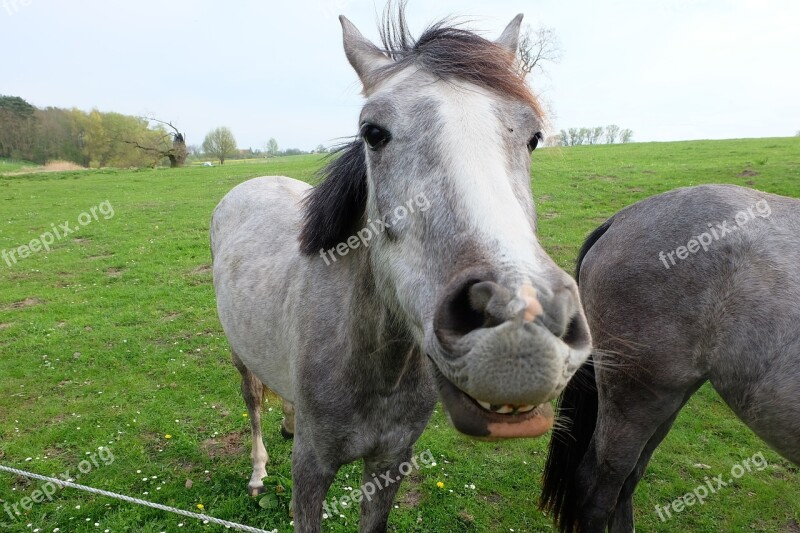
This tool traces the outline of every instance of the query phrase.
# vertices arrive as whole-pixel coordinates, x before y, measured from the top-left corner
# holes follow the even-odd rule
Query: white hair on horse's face
[[[543,251],[535,236],[535,209],[531,198],[529,141],[541,128],[539,116],[523,102],[511,101],[483,88],[459,80],[443,81],[410,66],[376,86],[361,114],[361,124],[378,125],[391,135],[391,141],[379,150],[365,149],[369,187],[367,218],[379,219],[421,193],[432,202],[432,210],[399,221],[375,247],[390,239],[391,245],[386,248],[386,268],[411,271],[414,285],[442,281],[419,279],[419,266],[428,271],[441,271],[442,267],[430,264],[443,258],[435,250],[451,238],[466,239],[474,252],[474,243],[480,243],[480,259],[505,269],[510,283],[529,284],[535,279],[544,282],[552,263]],[[402,283],[402,276],[392,276],[391,284]],[[435,299],[436,291],[433,287],[424,292]],[[418,263],[411,268],[403,267],[409,260]],[[425,314],[425,309],[415,309],[415,315]]]

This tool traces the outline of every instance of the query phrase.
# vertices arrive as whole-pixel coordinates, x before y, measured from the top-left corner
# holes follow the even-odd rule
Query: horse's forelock
[[[529,104],[541,119],[544,115],[542,106],[525,81],[523,74],[518,69],[516,56],[502,45],[490,41],[471,31],[465,29],[451,19],[442,20],[430,26],[416,41],[409,31],[405,15],[405,2],[401,2],[396,10],[390,2],[385,11],[381,31],[384,52],[395,61],[381,70],[376,75],[388,77],[412,65],[416,66],[440,79],[449,80],[454,79],[466,81],[499,94],[521,100]]]

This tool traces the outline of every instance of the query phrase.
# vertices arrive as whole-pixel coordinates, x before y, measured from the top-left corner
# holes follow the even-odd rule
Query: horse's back
[[[679,189],[644,200],[619,212],[585,256],[580,268],[580,289],[598,348],[634,356],[639,377],[666,387],[705,376],[736,413],[767,442],[793,461],[800,460],[800,374],[800,201],[740,187],[716,185]],[[598,380],[613,379],[614,370],[598,368]],[[702,233],[707,246],[688,244],[697,241]]]
[[[217,246],[224,245],[224,241],[219,241],[216,237],[226,239],[238,228],[258,226],[279,227],[280,231],[259,237],[264,238],[274,235],[277,244],[292,232],[299,233],[299,225],[301,214],[301,203],[306,192],[311,188],[308,184],[291,178],[280,176],[270,176],[250,179],[234,187],[220,202],[214,211],[212,218],[212,251]]]
[[[800,291],[800,200],[783,197],[741,187],[722,185],[708,185],[675,190],[643,200],[624,209],[611,218],[603,233],[586,253],[579,268],[581,292],[586,294],[587,305],[595,304],[606,310],[608,298],[615,302],[614,307],[627,314],[647,316],[652,309],[672,310],[678,313],[699,312],[704,305],[713,303],[721,284],[751,293],[756,290],[760,296],[771,287],[783,286],[792,291]],[[735,302],[728,302],[741,311],[750,311]],[[631,313],[638,306],[643,313]],[[625,300],[625,308],[616,304]],[[800,311],[800,305],[788,307]]]
[[[290,401],[293,396],[292,373],[292,349],[297,340],[292,337],[293,328],[276,327],[291,320],[291,312],[285,308],[285,303],[293,300],[289,296],[304,279],[303,272],[307,263],[299,253],[298,237],[302,222],[302,200],[311,186],[287,177],[262,177],[252,179],[235,187],[221,201],[214,212],[211,225],[211,239],[214,281],[219,317],[232,349],[256,376],[274,391]]]

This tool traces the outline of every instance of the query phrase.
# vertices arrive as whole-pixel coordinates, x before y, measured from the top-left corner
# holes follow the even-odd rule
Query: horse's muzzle
[[[511,289],[483,271],[470,271],[461,276],[447,287],[438,306],[427,350],[437,369],[440,396],[455,427],[460,431],[471,436],[489,438],[531,437],[540,435],[552,427],[552,410],[547,403],[558,395],[575,372],[591,353],[591,339],[574,282],[569,277],[558,290],[548,287],[541,291],[528,282]]]

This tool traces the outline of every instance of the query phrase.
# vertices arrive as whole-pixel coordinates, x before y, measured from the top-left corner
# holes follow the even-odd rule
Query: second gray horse
[[[632,533],[633,529],[633,493],[654,451],[666,436],[682,407],[704,382],[709,381],[735,413],[763,440],[786,458],[800,464],[800,216],[800,200],[729,185],[715,185],[681,189],[644,200],[617,213],[590,236],[582,250],[578,265],[580,289],[596,345],[593,358],[567,386],[559,408],[560,428],[553,433],[545,475],[543,506],[553,511],[561,531]]]

